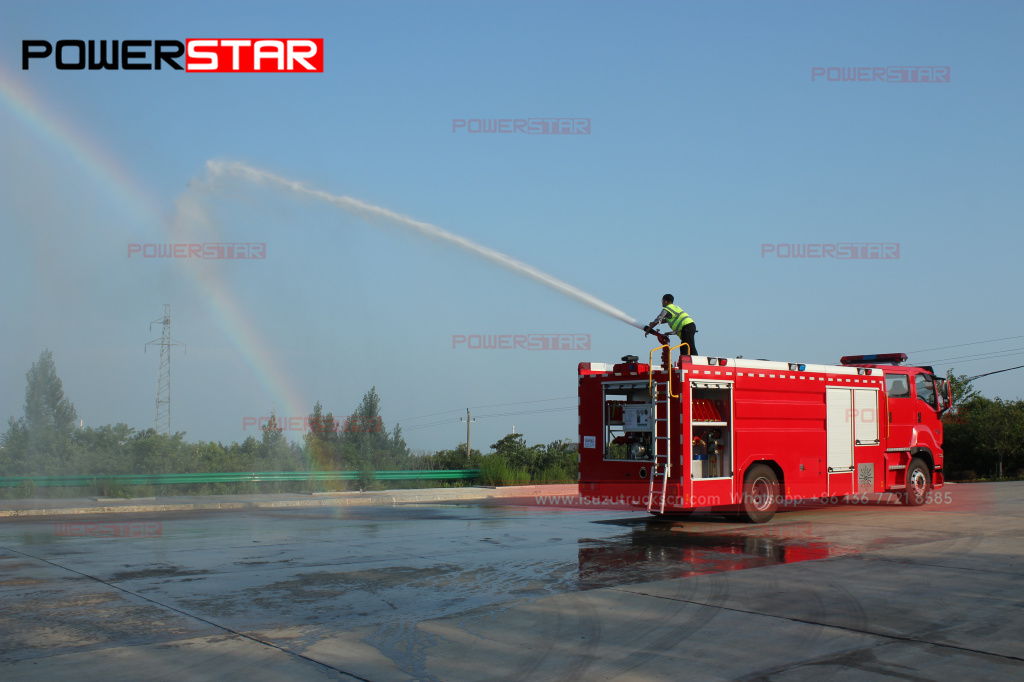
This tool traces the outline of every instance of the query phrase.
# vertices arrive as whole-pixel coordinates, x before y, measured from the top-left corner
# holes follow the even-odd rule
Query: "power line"
[[[1007,349],[998,351],[947,358],[924,361],[915,361],[915,364],[929,364],[952,361],[969,362],[1018,355],[1024,352],[1024,348],[1018,348],[1016,349]]]
[[[938,350],[952,348],[989,343],[1005,340],[1024,338],[1023,334],[1018,336],[1014,336],[997,339],[959,344],[949,346],[932,348],[913,351],[911,351],[907,354],[929,352],[934,350]]]
[[[483,408],[523,404],[542,402],[546,402],[558,400],[575,399],[579,396],[574,395],[558,398],[554,398],[533,400],[516,402],[496,404],[479,406],[474,406],[476,408],[484,409]]]
[[[407,422],[439,415],[446,414],[454,412],[462,412],[458,409],[453,409],[421,416],[417,417],[408,418],[404,419],[394,420],[395,423]]]
[[[469,409],[483,409],[493,407],[527,404],[554,401],[559,400],[574,399],[578,397],[574,395],[565,397],[542,399],[514,402],[485,405],[469,406]],[[461,412],[460,408],[411,418],[390,421],[387,423],[401,423],[429,417],[436,416],[453,412]]]
[[[500,417],[546,413],[576,410],[577,406],[570,406],[566,407],[560,407],[531,410],[517,411],[502,413],[473,416],[473,420]],[[419,424],[403,428],[403,432],[446,424],[460,423],[461,419],[452,417],[448,419],[438,421],[426,424]],[[540,402],[538,401],[525,401],[528,402]]]
[[[402,428],[403,433],[405,432],[446,424],[459,423],[457,417],[453,417],[444,420],[423,424],[414,425]]]
[[[547,413],[576,410],[577,406],[568,406],[570,407],[553,408],[549,409],[512,412],[494,414],[478,415],[477,418],[481,419],[497,417],[512,416],[531,414]]]
[[[1024,368],[1024,364],[1020,366],[1018,366],[995,371],[982,374],[967,378],[967,381],[972,381],[979,378],[1003,372],[1017,369]]]

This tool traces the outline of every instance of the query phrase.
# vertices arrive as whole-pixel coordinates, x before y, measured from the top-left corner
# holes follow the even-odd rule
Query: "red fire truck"
[[[626,356],[617,364],[579,363],[579,487],[581,496],[645,509],[654,514],[678,513],[700,508],[716,508],[760,524],[771,519],[779,505],[873,493],[895,493],[909,506],[923,505],[931,490],[943,487],[942,414],[951,405],[951,387],[929,367],[904,366],[907,356],[901,353],[844,357],[838,366],[747,359],[681,355],[673,364],[666,338],[644,365],[636,356]],[[661,364],[654,364],[654,354],[661,350]]]

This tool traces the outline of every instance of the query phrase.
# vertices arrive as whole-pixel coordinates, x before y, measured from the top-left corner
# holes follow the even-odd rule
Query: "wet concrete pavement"
[[[3,519],[0,528],[0,679],[442,679],[780,679],[1021,679],[1024,675],[1024,484],[951,485],[953,503],[923,510],[878,504],[789,510],[763,526],[736,524],[713,516],[659,519],[625,511],[471,504],[338,507]]]

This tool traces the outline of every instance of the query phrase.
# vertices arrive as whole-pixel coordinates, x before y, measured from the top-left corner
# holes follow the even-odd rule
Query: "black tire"
[[[922,506],[925,502],[931,489],[931,473],[926,464],[920,458],[913,458],[906,471],[906,487],[904,492],[901,496],[901,500],[904,505],[915,507]]]
[[[763,464],[757,464],[750,468],[744,478],[742,510],[739,514],[741,520],[752,523],[764,523],[770,520],[776,513],[778,506],[778,498],[779,484],[777,476],[772,468]]]

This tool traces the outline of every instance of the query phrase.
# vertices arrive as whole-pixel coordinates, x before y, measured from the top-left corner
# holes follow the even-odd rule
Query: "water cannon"
[[[652,327],[642,327],[641,330],[645,331],[645,334],[650,334],[654,336],[658,340],[659,344],[664,345],[669,343],[668,335],[660,332]]]
[[[668,371],[671,361],[670,357],[671,353],[670,349],[671,345],[669,339],[668,334],[664,334],[649,326],[644,328],[645,334],[653,335],[658,341],[659,345],[665,346],[662,350],[662,364],[665,371]]]

